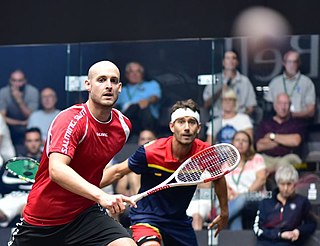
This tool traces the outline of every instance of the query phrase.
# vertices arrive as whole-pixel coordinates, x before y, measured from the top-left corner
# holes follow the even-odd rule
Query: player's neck
[[[182,144],[179,142],[173,137],[172,144],[172,153],[173,157],[177,159],[181,162],[185,160],[186,157],[191,150],[192,146],[192,142],[191,144]]]
[[[107,107],[96,104],[90,100],[88,100],[86,104],[87,104],[89,110],[93,117],[102,122],[107,122],[110,118],[112,107]]]

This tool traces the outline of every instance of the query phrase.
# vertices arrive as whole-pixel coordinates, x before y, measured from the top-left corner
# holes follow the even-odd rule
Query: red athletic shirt
[[[107,122],[101,122],[93,117],[86,104],[79,104],[71,107],[61,112],[53,121],[48,132],[48,139],[40,163],[39,169],[36,176],[36,180],[29,195],[27,205],[24,211],[24,218],[27,223],[39,226],[53,226],[65,224],[70,222],[83,211],[94,204],[96,202],[75,194],[63,188],[56,183],[50,180],[48,168],[49,160],[49,154],[55,152],[61,153],[71,157],[70,167],[75,170],[78,174],[91,183],[98,186],[101,180],[104,168],[114,156],[124,145],[129,135],[131,128],[131,123],[122,113],[115,109],[111,110],[111,119]]]

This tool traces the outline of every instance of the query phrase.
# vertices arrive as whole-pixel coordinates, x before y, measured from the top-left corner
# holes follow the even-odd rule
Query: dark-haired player
[[[173,135],[167,138],[163,138],[153,141],[142,146],[127,160],[122,163],[105,170],[101,185],[104,186],[127,174],[132,171],[141,175],[141,186],[139,193],[154,187],[169,177],[186,159],[207,147],[208,143],[203,142],[196,138],[200,130],[200,123],[199,108],[195,102],[190,99],[185,101],[178,101],[172,108],[170,127]],[[191,218],[186,215],[186,211],[197,186],[188,186],[186,187],[177,187],[161,191],[146,197],[138,202],[138,207],[131,209],[131,216],[133,237],[137,244],[143,246],[160,246],[161,242],[168,246],[178,246],[183,245],[196,246],[197,242],[195,234],[192,227]],[[217,225],[217,229],[216,234],[227,225],[228,217],[227,198],[227,194],[225,178],[223,177],[214,182],[216,192],[218,196],[221,209],[221,214],[210,223],[210,227]]]

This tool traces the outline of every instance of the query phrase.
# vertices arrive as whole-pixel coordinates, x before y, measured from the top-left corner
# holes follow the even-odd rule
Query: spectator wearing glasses
[[[301,62],[299,53],[295,51],[291,50],[284,54],[283,61],[284,70],[283,74],[276,77],[269,83],[269,91],[265,96],[265,100],[272,103],[275,101],[277,96],[281,93],[285,93],[289,96],[291,103],[290,111],[293,118],[309,119],[313,117],[315,112],[315,102],[316,98],[314,85],[310,78],[302,74],[299,69]]]
[[[158,102],[161,97],[161,89],[159,84],[156,80],[146,81],[144,79],[144,67],[140,63],[136,62],[131,62],[126,65],[126,77],[128,81],[128,85],[124,86],[118,100],[117,104],[122,112],[129,118],[132,124],[133,128],[133,134],[138,135],[141,130],[146,129],[157,130],[157,121],[159,117],[159,106]]]
[[[38,109],[39,103],[39,93],[38,89],[31,85],[27,83],[27,80],[23,71],[19,70],[16,70],[11,73],[8,85],[0,89],[0,112],[4,117],[6,122],[9,127],[11,135],[12,140],[18,154],[23,147],[24,141],[24,133],[26,129],[28,119],[32,112]]]

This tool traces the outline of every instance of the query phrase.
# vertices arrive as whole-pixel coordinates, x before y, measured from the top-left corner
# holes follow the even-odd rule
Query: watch
[[[273,142],[275,139],[275,133],[270,133],[269,136],[269,137]]]

